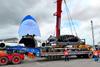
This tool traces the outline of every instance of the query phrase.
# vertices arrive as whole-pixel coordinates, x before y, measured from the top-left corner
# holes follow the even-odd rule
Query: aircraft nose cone
[[[24,19],[23,19],[19,28],[18,34],[20,35],[18,36],[24,36],[28,34],[31,35],[40,36],[40,30],[38,24],[35,19],[35,18],[29,15],[27,15],[27,17],[26,15]]]

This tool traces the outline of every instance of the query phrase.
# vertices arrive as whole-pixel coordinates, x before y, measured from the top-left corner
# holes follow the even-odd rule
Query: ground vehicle
[[[91,47],[84,44],[84,41],[80,41],[82,40],[72,35],[63,35],[65,36],[60,36],[62,37],[58,39],[58,40],[54,37],[49,36],[51,37],[49,38],[47,43],[41,47],[41,56],[46,57],[50,60],[51,59],[60,59],[63,55],[64,57],[64,53],[63,53],[65,48],[67,48],[69,52],[69,56],[73,56],[73,55],[78,57],[78,58],[82,57],[86,58],[90,56],[92,53],[92,51],[90,49]]]
[[[0,52],[0,65],[4,65],[10,63],[10,62],[14,64],[19,64],[23,59],[24,61],[24,54],[18,53],[8,53],[7,51],[3,50],[1,51]]]
[[[15,64],[19,64],[20,63],[24,60],[24,56],[27,55],[29,57],[31,57],[35,55],[35,56],[39,56],[39,52],[40,52],[38,48],[28,48],[21,46],[5,46],[5,44],[4,43],[0,43],[0,65],[4,65],[11,62],[11,63]]]
[[[10,62],[14,63],[12,64],[17,64],[21,62],[23,59],[24,61],[24,54],[15,53],[11,54],[5,53],[4,51],[0,51],[0,65],[4,65]]]

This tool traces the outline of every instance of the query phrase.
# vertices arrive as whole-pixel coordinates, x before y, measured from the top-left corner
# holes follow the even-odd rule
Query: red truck
[[[5,65],[9,63],[17,64],[21,63],[22,60],[24,60],[24,54],[15,53],[9,54],[11,53],[7,53],[7,51],[2,51],[4,50],[0,51],[0,65]]]

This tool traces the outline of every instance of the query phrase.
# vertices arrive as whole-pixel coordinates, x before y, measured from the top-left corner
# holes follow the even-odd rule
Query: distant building
[[[0,39],[0,42],[5,41],[3,42],[13,43],[17,43],[18,42],[18,38],[8,38],[6,39]]]

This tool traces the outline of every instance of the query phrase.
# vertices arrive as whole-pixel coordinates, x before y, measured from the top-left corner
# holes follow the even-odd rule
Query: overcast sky
[[[30,15],[34,16],[35,18],[36,16],[36,19],[39,25],[41,33],[41,37],[44,39],[45,39],[50,36],[48,35],[54,35],[55,33],[55,31],[56,17],[52,14],[56,12],[56,0],[0,0],[0,39],[6,38],[17,37],[18,37],[18,29],[21,22],[23,18],[24,17],[29,14]],[[70,14],[73,20],[73,22],[74,24],[79,37],[82,38],[86,38],[87,43],[92,44],[91,27],[90,21],[93,20],[94,24],[95,38],[96,43],[100,41],[100,21],[99,23],[100,19],[100,0],[66,0],[67,2],[67,4],[69,8]],[[71,34],[70,30],[69,21],[68,23],[68,18],[65,5],[64,4],[63,2],[62,13],[62,19],[61,30],[61,34]],[[74,34],[74,31],[73,32]]]

